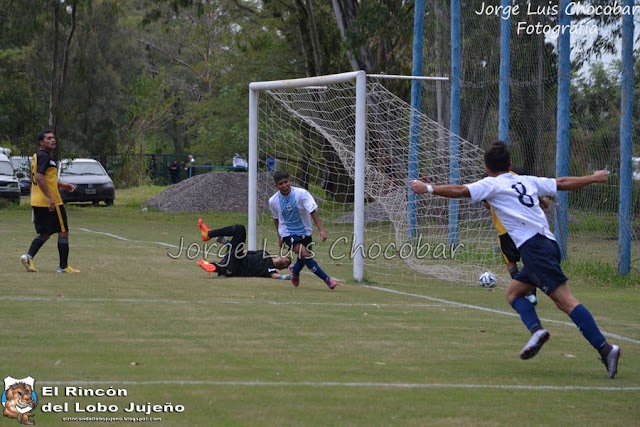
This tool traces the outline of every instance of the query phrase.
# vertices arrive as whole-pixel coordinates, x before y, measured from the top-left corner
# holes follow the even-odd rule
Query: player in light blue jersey
[[[522,176],[511,174],[511,157],[507,146],[500,141],[485,152],[484,158],[487,177],[468,185],[430,185],[417,180],[410,181],[411,189],[418,194],[430,193],[449,198],[470,198],[472,202],[486,201],[494,208],[495,213],[506,229],[520,252],[524,266],[510,282],[507,288],[507,300],[519,316],[532,335],[520,353],[520,358],[524,360],[534,357],[550,337],[549,331],[543,329],[535,308],[525,297],[536,286],[552,299],[558,308],[569,316],[592,346],[599,352],[601,359],[607,370],[608,378],[613,379],[617,372],[620,348],[607,342],[588,309],[575,298],[567,284],[567,279],[560,266],[561,257],[559,248],[539,202],[539,197],[554,196],[557,191],[575,190],[591,184],[607,182],[608,172],[603,170],[597,171],[592,175],[576,177],[560,177],[555,179],[531,176]]]
[[[273,174],[275,185],[278,190],[269,200],[269,204],[278,236],[278,242],[280,246],[285,245],[298,256],[296,263],[289,267],[292,274],[292,284],[297,287],[299,283],[299,273],[305,265],[317,276],[323,280],[332,291],[338,283],[323,271],[313,257],[312,248],[312,234],[314,222],[323,241],[327,240],[327,236],[317,212],[317,205],[313,197],[307,190],[292,186],[290,180],[290,175],[283,171],[278,171]]]

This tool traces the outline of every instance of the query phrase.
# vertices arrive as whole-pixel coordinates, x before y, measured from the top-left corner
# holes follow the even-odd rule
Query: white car
[[[76,191],[70,192],[60,189],[61,198],[65,203],[72,202],[90,202],[97,206],[100,201],[104,201],[106,205],[113,205],[115,198],[115,190],[113,182],[111,178],[99,161],[87,158],[77,158],[61,160],[58,166],[58,173],[60,181],[76,185]]]
[[[640,180],[640,157],[632,157],[632,178],[635,180]]]

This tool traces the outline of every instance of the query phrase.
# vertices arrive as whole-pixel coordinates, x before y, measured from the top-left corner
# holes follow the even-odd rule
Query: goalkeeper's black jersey
[[[273,258],[266,252],[262,250],[258,251],[251,251],[247,252],[245,257],[241,261],[242,265],[234,275],[244,277],[270,277],[272,274],[277,272],[273,262]]]

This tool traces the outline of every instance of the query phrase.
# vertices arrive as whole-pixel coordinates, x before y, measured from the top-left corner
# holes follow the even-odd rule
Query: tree
[[[108,154],[126,151],[132,142],[127,114],[131,105],[136,103],[137,88],[136,83],[143,72],[144,67],[142,46],[132,39],[130,30],[120,22],[126,17],[125,2],[111,2],[87,3],[80,9],[82,16],[77,25],[77,38],[71,58],[72,74],[73,81],[66,94],[68,101],[65,105],[62,116],[64,122],[67,126],[65,135],[75,146],[76,151],[83,154],[92,153],[102,158]]]
[[[30,61],[32,41],[36,35],[43,16],[48,12],[47,6],[38,0],[0,0],[0,60],[0,127],[0,145],[10,145],[16,149],[16,154],[27,154],[31,152],[35,143],[35,136],[42,125],[41,117],[46,117],[46,94],[41,92],[35,81]]]
[[[53,34],[52,39],[52,53],[51,64],[49,104],[49,118],[48,123],[50,130],[57,134],[59,123],[59,114],[62,103],[64,97],[70,52],[71,44],[76,26],[76,14],[77,6],[76,1],[71,0],[64,10],[69,17],[68,22],[63,19],[64,13],[60,10],[65,0],[51,0]],[[61,56],[59,51],[60,35],[59,29],[62,23],[68,29]]]

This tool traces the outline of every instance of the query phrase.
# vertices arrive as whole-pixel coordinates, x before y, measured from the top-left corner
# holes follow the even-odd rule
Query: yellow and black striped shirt
[[[40,173],[44,175],[49,191],[55,202],[56,206],[63,204],[58,187],[58,183],[57,164],[52,158],[49,152],[40,148],[33,156],[31,168],[31,178],[32,182],[31,193],[31,206],[36,207],[49,207],[49,203],[45,194],[39,185],[36,179],[36,174]]]

